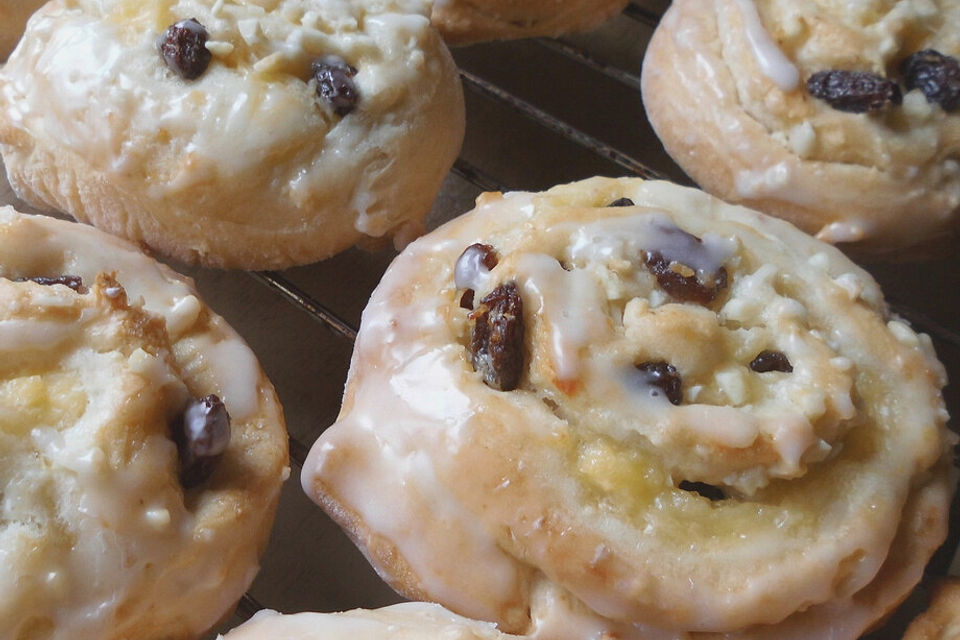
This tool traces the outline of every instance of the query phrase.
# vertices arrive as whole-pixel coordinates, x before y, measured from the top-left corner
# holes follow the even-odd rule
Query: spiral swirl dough
[[[18,213],[5,206],[0,209],[0,459],[0,556],[4,557],[0,583],[0,634],[3,638],[188,640],[197,638],[228,614],[252,581],[268,537],[283,478],[288,474],[285,424],[275,393],[250,350],[225,322],[202,303],[192,283],[122,241],[85,225]],[[229,433],[187,487],[184,450],[175,433],[193,399],[217,396],[229,415]]]
[[[415,235],[460,147],[464,128],[463,92],[452,58],[428,19],[428,3],[421,0],[314,2],[302,0],[182,0],[175,2],[55,0],[36,13],[18,49],[0,72],[0,148],[11,184],[21,198],[38,207],[54,208],[181,261],[225,268],[280,268],[323,259],[364,239]],[[211,58],[197,79],[186,80],[163,62],[157,41],[171,25],[193,18],[208,34],[200,50]],[[354,102],[347,105],[322,95],[331,89],[313,65],[333,60],[346,72],[328,82],[332,87],[349,75]]]
[[[340,417],[314,444],[301,476],[306,491],[344,525],[385,578],[409,597],[438,601],[463,615],[500,622],[504,630],[548,637],[699,637],[854,637],[910,592],[932,551],[943,540],[950,489],[946,476],[950,446],[941,394],[945,376],[927,338],[888,314],[875,281],[835,249],[775,219],[669,183],[597,178],[536,193],[485,194],[469,212],[411,245],[392,263],[364,313]],[[503,323],[523,322],[522,369],[515,390],[496,390],[475,367],[475,324],[482,321],[498,336]],[[512,283],[523,304],[519,321],[499,301]],[[508,342],[490,337],[487,348],[494,353]],[[753,362],[785,360],[790,366],[763,367]]]
[[[927,99],[920,89],[909,90],[902,66],[907,57],[929,48],[960,59],[960,4],[954,0],[885,0],[870,2],[767,0],[682,0],[672,2],[651,40],[643,62],[642,89],[647,116],[670,156],[705,190],[724,199],[782,217],[823,240],[861,255],[921,257],[938,248],[955,246],[960,207],[960,109],[948,110]],[[805,86],[811,75],[828,70],[869,72],[899,83],[903,101],[866,114],[841,111],[812,96]]]

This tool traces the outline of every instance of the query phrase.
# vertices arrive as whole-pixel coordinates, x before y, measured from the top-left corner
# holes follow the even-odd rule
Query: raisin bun
[[[675,0],[664,15],[647,49],[642,76],[643,97],[649,119],[668,153],[705,191],[787,219],[803,229],[860,256],[886,258],[927,256],[955,244],[960,211],[960,2],[953,0],[849,2],[826,0],[799,3],[791,0]]]
[[[19,40],[29,16],[47,0],[0,0],[0,62],[6,59]]]
[[[335,613],[303,613],[283,615],[271,610],[260,611],[250,620],[221,637],[225,640],[433,640],[440,638],[447,640],[520,640],[516,637],[499,632],[493,624],[471,620],[455,614],[436,604],[408,602],[373,610],[360,609]]]
[[[553,637],[669,638],[721,634],[728,638],[853,638],[909,593],[947,529],[951,440],[940,390],[946,380],[928,339],[888,313],[875,281],[841,253],[784,222],[670,183],[596,178],[539,192],[481,195],[476,208],[410,245],[387,270],[363,315],[340,415],[313,445],[303,470],[303,488],[347,529],[385,579],[410,598],[438,602],[465,616],[499,622],[503,631]]]
[[[555,37],[565,33],[592,29],[622,10],[627,0],[557,0],[553,2],[544,2],[537,0],[437,0],[433,5],[432,20],[449,44],[461,45],[490,40],[512,39],[539,36]]]
[[[0,147],[12,187],[28,203],[55,208],[178,260],[217,267],[280,268],[323,259],[365,238],[415,234],[461,145],[464,123],[462,87],[450,54],[429,22],[426,0],[346,0],[332,3],[307,0],[183,0],[169,4],[128,0],[54,0],[39,11],[28,27],[21,45],[0,73]]]
[[[274,391],[247,345],[199,299],[192,283],[118,239],[84,225],[19,213],[0,207],[0,381],[0,491],[3,497],[0,549],[5,564],[0,580],[0,637],[9,638],[78,639],[195,639],[228,613],[252,581],[268,537],[283,478],[288,474],[285,423]]]
[[[902,640],[955,640],[960,637],[960,579],[953,577],[944,579],[936,585],[932,595],[929,608],[912,621]]]

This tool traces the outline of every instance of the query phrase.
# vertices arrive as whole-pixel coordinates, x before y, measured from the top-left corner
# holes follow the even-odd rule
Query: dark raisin
[[[352,78],[357,74],[357,69],[338,56],[327,56],[312,63],[312,71],[317,83],[316,91],[318,96],[326,101],[337,115],[344,116],[353,111],[359,100],[359,94],[356,86]]]
[[[727,497],[721,488],[706,483],[695,481],[690,481],[684,480],[679,483],[678,487],[682,490],[696,493],[712,501],[718,501],[723,500]]]
[[[178,448],[180,463],[180,481],[184,488],[194,487],[208,479],[229,443],[231,434],[229,414],[219,397],[212,394],[198,400],[192,400],[187,406],[180,419],[172,428],[173,439]]]
[[[721,290],[727,286],[727,270],[722,266],[717,267],[715,271],[709,272],[689,267],[683,260],[697,262],[696,258],[709,256],[700,238],[669,223],[657,225],[662,236],[660,242],[663,249],[643,251],[643,259],[646,266],[656,278],[660,287],[674,298],[682,302],[693,302],[706,305],[713,301]],[[709,258],[698,262],[710,262]]]
[[[475,370],[481,373],[484,381],[490,387],[503,391],[517,389],[523,369],[524,340],[523,304],[517,285],[511,281],[499,286],[481,300],[477,309],[470,314],[470,319],[474,321],[470,344],[471,359]]]
[[[467,247],[458,258],[455,264],[454,273],[455,286],[459,289],[467,289],[461,300],[461,307],[468,309],[473,309],[473,294],[472,289],[478,284],[478,276],[493,269],[498,263],[498,256],[494,248],[490,245],[479,243],[474,243]]]
[[[458,259],[458,263],[461,260],[474,260],[485,267],[487,270],[491,270],[497,266],[499,259],[496,251],[491,245],[480,243],[474,243],[467,247]]]
[[[900,104],[902,100],[900,87],[894,82],[874,73],[859,71],[835,70],[828,70],[815,73],[807,80],[807,88],[810,94],[825,101],[839,111],[859,113],[882,109],[889,103]]]
[[[469,288],[464,291],[461,297],[459,304],[461,308],[465,309],[472,310],[474,306],[475,291]]]
[[[623,207],[634,206],[635,204],[630,198],[622,197],[612,202],[607,206],[612,207]]]
[[[185,79],[194,79],[202,75],[209,65],[212,55],[205,45],[209,35],[206,29],[193,17],[176,23],[167,28],[160,37],[158,44],[161,56],[164,61],[169,68]]]
[[[902,72],[907,90],[919,88],[923,93],[929,102],[939,104],[946,112],[954,111],[960,108],[960,61],[931,49],[927,49],[916,53],[907,58],[901,66]]]
[[[659,397],[662,393],[672,405],[679,405],[682,400],[682,378],[674,366],[664,361],[651,361],[635,365],[636,369],[641,373],[641,381],[650,387],[652,396]]]
[[[659,285],[674,298],[683,302],[691,302],[706,305],[713,301],[721,290],[727,286],[727,273],[725,268],[721,266],[714,274],[701,274],[678,262],[669,260],[658,251],[646,251],[645,256],[645,264],[657,279]]]
[[[757,355],[749,365],[752,370],[759,373],[772,372],[782,372],[789,373],[794,370],[787,356],[782,351],[768,350],[764,350]]]
[[[17,282],[32,281],[41,285],[49,286],[58,284],[66,286],[79,293],[86,293],[86,289],[83,284],[81,276],[73,275],[59,275],[61,276],[49,277],[40,276],[27,278],[16,278]]]

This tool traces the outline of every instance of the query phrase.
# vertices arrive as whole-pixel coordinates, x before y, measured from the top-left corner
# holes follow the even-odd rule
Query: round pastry
[[[627,0],[557,0],[553,2],[530,0],[436,0],[430,18],[449,44],[461,45],[490,40],[523,38],[541,36],[554,37],[571,32],[588,30],[596,27],[622,10]]]
[[[242,625],[220,637],[224,640],[417,640],[433,640],[437,638],[448,640],[507,640],[518,637],[500,633],[493,624],[470,620],[452,613],[437,604],[408,602],[372,610],[355,610],[333,613],[303,613],[283,615],[271,610],[262,610]]]
[[[7,638],[77,639],[195,639],[230,612],[254,577],[268,537],[283,478],[289,473],[283,416],[275,394],[252,352],[232,329],[200,300],[192,283],[118,239],[84,225],[19,213],[0,207],[0,483],[2,518],[0,549],[5,565],[0,580],[0,636]]]
[[[916,257],[955,242],[960,208],[960,3],[954,0],[858,2],[767,0],[679,0],[672,2],[650,42],[643,65],[642,90],[648,117],[668,153],[701,187],[719,197],[785,218],[811,234],[861,255]]]
[[[0,62],[6,59],[19,40],[29,16],[47,0],[1,0],[0,5]]]
[[[12,187],[28,203],[55,208],[178,260],[218,267],[281,268],[325,258],[365,238],[415,233],[459,150],[465,125],[462,89],[452,58],[427,18],[428,4],[421,0],[314,2],[299,0],[264,2],[193,0],[161,4],[124,0],[57,0],[40,9],[28,27],[22,44],[0,72],[0,147]]]
[[[952,437],[940,391],[946,378],[928,339],[888,313],[875,281],[840,252],[781,221],[670,183],[597,178],[534,193],[485,194],[474,209],[410,245],[389,268],[364,311],[339,418],[315,443],[303,468],[302,485],[353,537],[383,577],[411,599],[434,601],[470,618],[497,621],[506,632],[552,637],[650,637],[854,638],[903,598],[919,580],[927,560],[946,535]]]
[[[953,577],[942,580],[934,589],[929,608],[912,621],[902,640],[953,640],[960,637],[960,579]]]

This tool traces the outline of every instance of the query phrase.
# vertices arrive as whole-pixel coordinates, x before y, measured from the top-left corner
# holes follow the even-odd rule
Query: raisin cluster
[[[812,96],[824,100],[834,108],[843,112],[862,113],[883,109],[889,104],[901,104],[902,92],[898,83],[875,73],[851,70],[826,70],[814,73],[807,81],[807,90]],[[930,103],[938,104],[944,111],[952,112],[960,108],[960,60],[931,49],[926,49],[910,55],[899,67],[907,90],[919,89]]]

